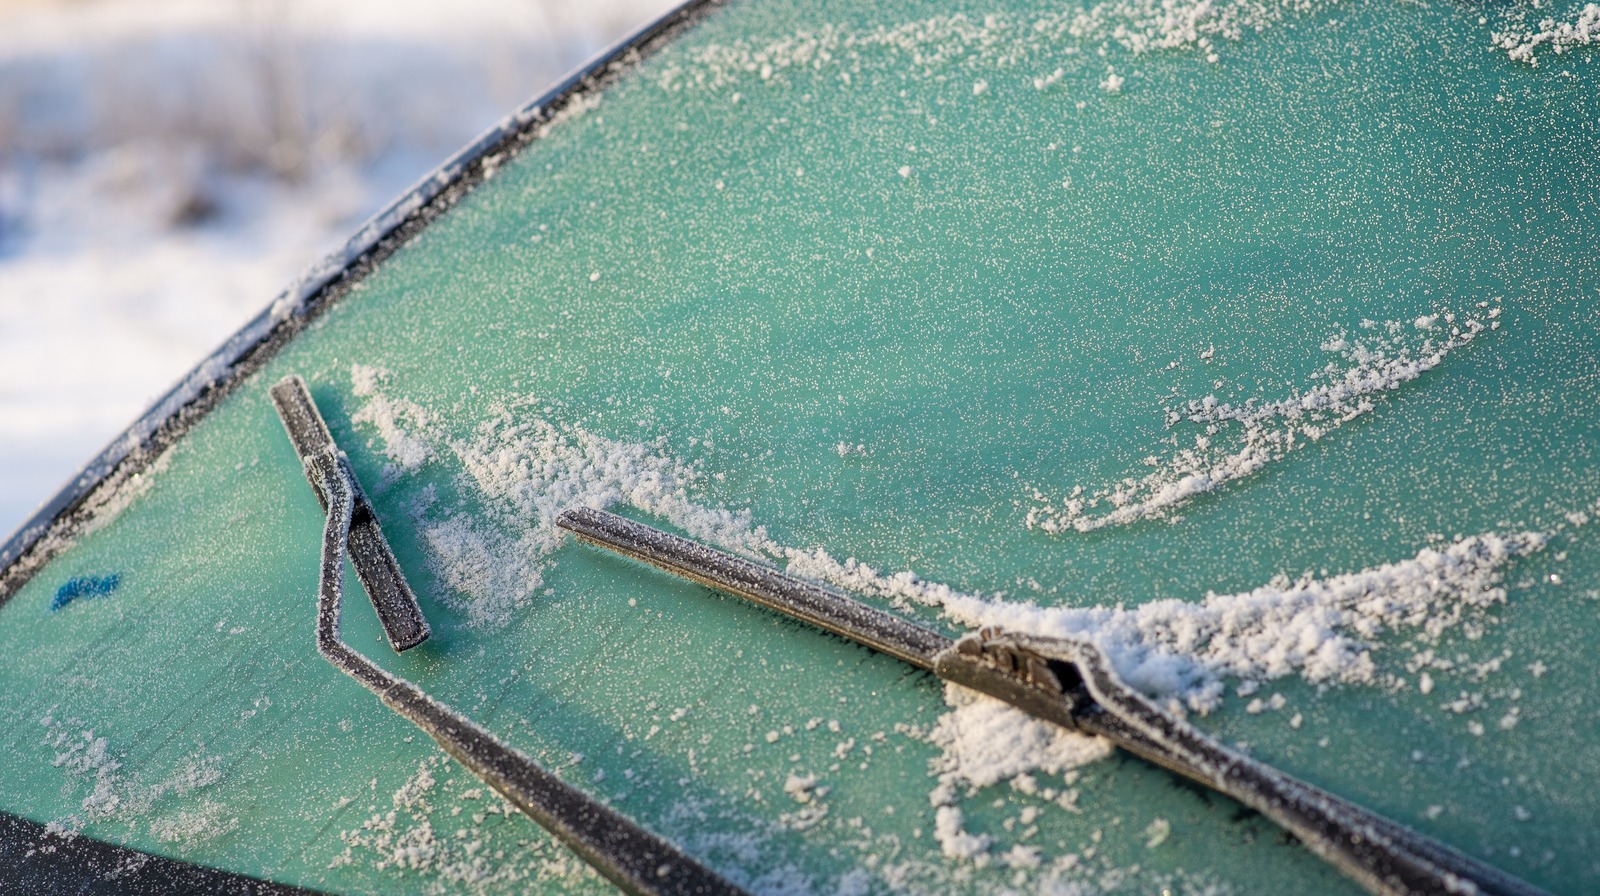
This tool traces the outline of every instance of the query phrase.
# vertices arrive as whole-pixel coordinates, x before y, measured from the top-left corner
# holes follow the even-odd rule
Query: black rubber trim
[[[723,0],[688,0],[684,4],[610,48],[470,143],[360,228],[342,248],[308,270],[261,313],[191,371],[93,459],[0,546],[0,606],[7,601],[79,532],[112,504],[122,488],[137,482],[140,474],[236,388],[392,254],[484,180],[495,168],[540,138],[544,126],[570,105],[600,90],[701,19]]]
[[[52,832],[42,824],[0,811],[0,896],[38,896],[42,894],[90,894],[109,896],[170,896],[174,894],[217,894],[221,896],[314,896],[316,891],[275,883],[121,847],[80,835]]]

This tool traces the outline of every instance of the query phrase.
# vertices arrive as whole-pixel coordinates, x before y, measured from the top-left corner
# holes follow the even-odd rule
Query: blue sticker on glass
[[[99,597],[107,595],[114,591],[120,583],[120,573],[106,576],[81,576],[70,579],[58,589],[49,607],[52,612],[59,610],[81,597]]]

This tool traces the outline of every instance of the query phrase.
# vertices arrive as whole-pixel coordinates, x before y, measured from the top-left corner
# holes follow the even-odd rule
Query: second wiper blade
[[[555,523],[586,541],[652,564],[675,574],[736,595],[801,620],[932,672],[936,656],[954,645],[952,639],[856,601],[808,581],[780,574],[768,567],[605,511],[588,508],[573,508],[562,513]]]
[[[603,510],[576,507],[561,514],[556,523],[586,542],[644,561],[672,573],[752,601],[1001,700],[1035,716],[1078,731],[1107,738],[1121,748],[1233,798],[1266,816],[1372,893],[1393,896],[1416,894],[1495,894],[1499,896],[1536,896],[1542,890],[1384,817],[1226,747],[1123,683],[1102,651],[1090,641],[1027,636],[986,629],[955,640],[873,607],[842,593]]]

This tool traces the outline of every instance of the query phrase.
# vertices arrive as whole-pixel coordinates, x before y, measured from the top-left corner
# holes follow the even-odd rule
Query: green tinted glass
[[[322,514],[265,393],[284,374],[304,375],[374,502],[436,634],[397,658],[359,600],[345,614],[349,642],[735,881],[762,892],[1355,892],[1350,885],[1261,820],[1153,768],[968,699],[899,663],[556,535],[554,515],[574,502],[602,505],[830,581],[948,632],[993,622],[1041,632],[1089,632],[1111,647],[1126,675],[1231,744],[1556,892],[1595,889],[1600,657],[1582,646],[1600,633],[1599,464],[1597,77],[1582,11],[1352,3],[1058,4],[741,3],[717,9],[555,123],[376,269],[206,416],[0,611],[0,810],[140,849],[333,892],[606,890],[583,865],[316,654],[311,632]]]

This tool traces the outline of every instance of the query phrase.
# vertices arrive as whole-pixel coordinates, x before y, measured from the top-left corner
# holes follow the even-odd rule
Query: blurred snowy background
[[[339,245],[366,218],[482,130],[600,50],[678,4],[673,0],[0,0],[0,540],[184,373],[268,303],[300,270]]]

